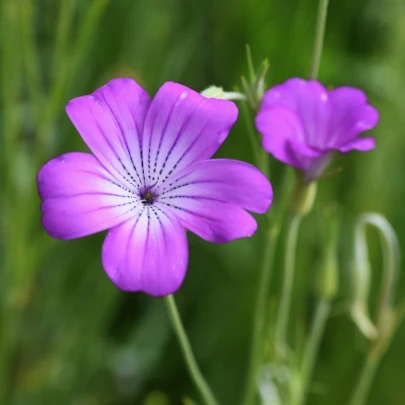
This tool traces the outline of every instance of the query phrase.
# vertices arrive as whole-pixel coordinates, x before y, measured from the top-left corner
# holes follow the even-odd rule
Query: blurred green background
[[[213,84],[232,90],[246,70],[245,44],[250,44],[256,65],[266,58],[270,59],[269,86],[293,76],[309,77],[317,4],[317,0],[0,0],[0,328],[0,405],[179,405],[184,395],[197,399],[167,318],[163,301],[143,295],[119,292],[102,271],[100,256],[103,234],[68,242],[51,239],[41,227],[35,176],[42,164],[60,153],[87,149],[63,111],[68,99],[89,93],[113,77],[130,76],[153,94],[165,80],[175,80],[199,91]],[[315,210],[304,219],[299,244],[292,320],[305,328],[311,315],[314,281],[323,242],[322,211],[332,204],[338,203],[341,223],[340,253],[341,287],[337,307],[347,303],[354,220],[363,210],[382,212],[395,227],[401,242],[405,239],[405,97],[405,2],[401,0],[331,0],[320,78],[327,86],[351,85],[363,88],[382,116],[374,133],[378,148],[367,154],[356,153],[340,158],[336,165],[344,171],[321,182]],[[189,234],[190,260],[188,275],[176,298],[197,357],[206,376],[223,405],[238,404],[248,359],[252,311],[256,294],[263,228],[254,237],[224,245],[212,245]],[[342,405],[347,402],[367,346],[346,312],[336,311],[328,324],[308,404]],[[403,405],[405,396],[405,328],[401,327],[379,369],[368,404]],[[218,155],[253,161],[245,124],[240,118]],[[374,269],[373,292],[377,292],[381,259],[377,236],[370,234]],[[280,163],[270,162],[276,205],[283,171]],[[277,251],[273,295],[279,288],[282,259]],[[405,283],[402,277],[398,294],[404,296]]]

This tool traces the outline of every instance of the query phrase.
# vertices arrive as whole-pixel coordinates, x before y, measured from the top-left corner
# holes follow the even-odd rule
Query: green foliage
[[[169,324],[163,302],[141,294],[122,294],[109,281],[101,268],[100,254],[103,234],[67,243],[50,238],[41,227],[35,174],[45,161],[59,154],[86,148],[63,111],[68,99],[88,93],[115,76],[131,76],[153,94],[165,80],[178,81],[199,91],[213,84],[231,91],[248,72],[244,47],[249,43],[256,67],[266,58],[270,61],[268,86],[294,76],[308,77],[317,8],[316,0],[59,0],[0,0],[0,405],[72,405],[181,404],[184,398],[197,398]],[[339,205],[341,238],[339,248],[340,288],[337,303],[344,308],[347,303],[354,220],[361,211],[378,211],[388,218],[398,233],[400,243],[405,239],[405,187],[403,183],[405,139],[405,58],[405,6],[402,0],[332,0],[319,78],[328,85],[356,85],[366,90],[372,103],[380,110],[381,122],[373,132],[378,142],[374,152],[341,157],[334,165],[344,170],[320,181],[314,210],[302,221],[292,315],[298,342],[310,323],[311,314],[302,311],[315,297],[316,267],[322,258],[322,211],[330,205]],[[190,264],[186,281],[177,295],[186,328],[203,371],[222,404],[236,404],[244,383],[264,227],[254,237],[224,245],[212,245],[190,235]],[[346,312],[337,312],[329,322],[317,367],[309,404],[341,405],[347,402],[367,346]],[[368,405],[403,405],[403,350],[405,330],[400,329],[380,367]],[[240,119],[218,155],[253,162],[253,153],[245,125]],[[272,159],[270,173],[277,203],[284,168]],[[377,270],[382,261],[376,240],[372,239],[371,262]],[[274,291],[280,284],[281,254],[276,252]],[[399,297],[405,293],[405,284],[399,286]]]

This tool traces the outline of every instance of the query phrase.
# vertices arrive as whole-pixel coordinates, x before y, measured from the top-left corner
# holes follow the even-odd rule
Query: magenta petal
[[[358,138],[351,141],[338,148],[339,151],[343,153],[347,153],[351,151],[352,150],[357,150],[363,152],[369,151],[375,148],[375,139],[370,137],[365,137],[363,138]]]
[[[142,291],[153,296],[163,296],[174,293],[181,285],[185,276],[188,262],[188,252],[185,232],[176,219],[166,212],[155,208],[151,206],[136,217],[110,230],[104,242],[102,253],[102,262],[108,276],[118,288],[128,291]]]
[[[235,104],[229,101],[204,97],[200,94],[182,85],[168,81],[159,90],[155,96],[148,111],[145,123],[143,150],[143,160],[146,173],[147,181],[158,184],[171,174],[174,169],[181,169],[196,161],[210,158],[214,154],[225,139],[236,120],[238,112]]]
[[[328,121],[330,113],[328,103],[328,93],[322,84],[314,80],[307,81],[299,78],[293,78],[269,90],[264,96],[261,109],[266,109],[270,107],[284,107],[297,114],[300,120],[302,125],[305,142],[314,147],[323,148],[326,141]]]
[[[142,177],[141,152],[142,134],[146,113],[150,103],[150,99],[147,93],[134,81],[130,79],[115,79],[100,88],[91,95],[75,98],[68,103],[66,110],[71,120],[86,143],[105,168],[111,172],[118,181],[124,182],[129,186],[139,186]]]
[[[69,239],[81,237],[107,229],[120,223],[135,215],[137,207],[133,197],[133,193],[119,184],[114,182],[109,172],[103,168],[94,156],[86,153],[69,153],[53,159],[45,164],[39,172],[37,177],[39,194],[43,201],[41,208],[43,212],[42,221],[44,227],[51,236],[63,239]]]
[[[353,149],[368,151],[374,147],[374,142],[371,138],[355,139],[361,133],[374,127],[378,120],[378,113],[376,109],[367,103],[366,95],[360,90],[350,87],[341,87],[334,90],[326,90],[324,86],[315,80],[305,80],[294,78],[272,88],[264,95],[260,110],[256,118],[256,126],[263,136],[263,146],[265,150],[272,154],[280,161],[305,171],[305,179],[313,180],[319,177],[333,159],[334,151],[345,153]]]
[[[305,164],[297,158],[297,154],[293,152],[295,149],[292,145],[302,144],[303,149],[306,147],[304,138],[305,134],[300,120],[296,113],[284,107],[274,107],[260,110],[256,117],[256,127],[263,136],[262,144],[264,149],[271,154],[277,159],[285,163],[301,169],[305,169]]]
[[[294,166],[305,170],[309,170],[313,171],[311,168],[318,166],[320,160],[325,160],[324,158],[329,155],[328,150],[317,150],[305,143],[293,139],[288,140],[288,145],[291,155],[294,157],[295,161],[299,162],[299,166]]]
[[[336,147],[344,144],[357,137],[362,132],[373,128],[377,123],[379,118],[377,110],[372,106],[368,104],[364,92],[358,89],[349,87],[340,87],[330,92],[330,107],[333,111],[329,124],[329,134],[328,145],[331,147]]]
[[[272,188],[269,181],[258,169],[251,165],[240,161],[224,159],[214,159],[197,162],[179,172],[174,176],[170,178],[170,184],[171,190],[165,192],[159,199],[160,202],[172,202],[179,196],[186,196],[189,198],[211,200],[233,204],[245,209],[258,213],[264,213],[268,210],[273,198]]]
[[[299,78],[292,78],[281,84],[275,86],[268,90],[264,96],[263,99],[261,108],[278,107],[284,107],[292,110],[300,114],[300,113],[311,110],[317,109],[316,105],[327,96],[327,92],[322,84],[315,80],[306,80]]]
[[[252,236],[255,232],[257,228],[257,224],[254,218],[243,209],[234,205],[204,198],[195,198],[184,196],[179,196],[166,203],[158,202],[157,204],[166,208],[169,207],[179,220],[184,227],[204,239],[211,242],[218,243],[225,243],[233,240]]]

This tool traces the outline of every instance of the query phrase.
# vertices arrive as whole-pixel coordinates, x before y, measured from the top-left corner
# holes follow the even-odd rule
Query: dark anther
[[[141,199],[141,202],[145,205],[152,205],[154,201],[155,197],[150,191],[146,191],[146,192],[140,195]]]

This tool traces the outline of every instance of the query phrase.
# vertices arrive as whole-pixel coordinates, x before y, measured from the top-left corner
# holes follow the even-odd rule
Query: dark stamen
[[[145,191],[147,192],[143,193],[140,195],[141,201],[144,205],[152,205],[154,201],[155,197],[156,196],[149,191]]]

